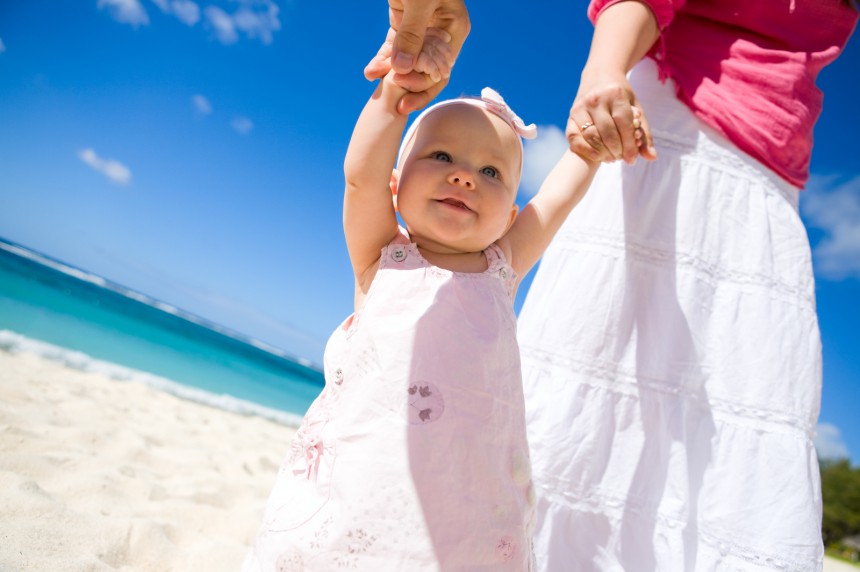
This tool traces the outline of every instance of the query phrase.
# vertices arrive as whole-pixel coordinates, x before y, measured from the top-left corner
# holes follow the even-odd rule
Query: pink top
[[[254,547],[246,559],[243,572],[306,571],[424,571],[523,572],[530,570],[534,499],[526,435],[522,382],[512,298],[515,275],[500,248],[493,244],[485,252],[489,266],[483,273],[456,273],[431,265],[403,232],[383,249],[378,270],[361,310],[332,334],[324,354],[326,388],[309,409],[277,477]]]
[[[652,9],[662,34],[650,54],[660,65],[662,78],[670,77],[676,82],[678,98],[690,107],[695,114],[746,152],[796,186],[802,187],[808,179],[814,125],[822,109],[822,93],[814,84],[819,71],[837,58],[857,23],[858,12],[840,0],[640,0]],[[594,23],[605,8],[622,0],[591,0],[587,15]]]

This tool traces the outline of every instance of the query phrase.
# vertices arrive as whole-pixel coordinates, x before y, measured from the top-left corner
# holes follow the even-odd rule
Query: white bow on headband
[[[481,98],[490,110],[503,119],[512,127],[516,133],[525,139],[534,139],[537,135],[537,128],[534,123],[526,125],[522,119],[510,108],[499,93],[488,87],[484,87],[481,92]]]

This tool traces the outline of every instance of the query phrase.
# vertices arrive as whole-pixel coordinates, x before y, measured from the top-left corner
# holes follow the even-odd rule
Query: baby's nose
[[[461,185],[471,189],[474,185],[474,182],[472,178],[462,173],[454,173],[450,178],[451,182],[456,185]]]

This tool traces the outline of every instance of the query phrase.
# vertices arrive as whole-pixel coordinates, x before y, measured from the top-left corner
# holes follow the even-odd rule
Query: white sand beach
[[[135,382],[116,381],[99,374],[82,372],[33,354],[0,351],[0,571],[99,571],[103,570],[142,571],[237,571],[254,536],[281,457],[285,454],[294,429],[259,418],[249,417],[186,401]]]
[[[860,571],[860,567],[838,560],[829,557],[825,557],[824,572],[856,572]]]
[[[254,535],[278,466],[294,430],[260,418],[248,417],[180,399],[140,383],[112,380],[100,374],[83,372],[29,353],[12,353],[0,350],[0,571],[237,571]],[[824,572],[847,572],[858,568],[827,558]]]

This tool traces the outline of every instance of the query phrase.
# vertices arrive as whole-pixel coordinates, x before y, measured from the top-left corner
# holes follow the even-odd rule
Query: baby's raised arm
[[[405,90],[394,84],[390,72],[379,83],[360,115],[353,132],[346,155],[344,165],[345,182],[343,220],[346,243],[357,282],[362,282],[362,277],[378,258],[381,250],[396,234],[398,225],[393,204],[390,184],[400,140],[408,117],[397,112],[396,105]]]
[[[570,212],[585,194],[600,163],[587,161],[566,149],[564,154],[543,182],[539,191],[519,214],[504,238],[509,243],[511,254],[511,264],[518,277],[523,278],[539,259]]]
[[[571,211],[582,198],[590,185],[600,163],[585,160],[568,149],[541,185],[540,190],[517,217],[511,228],[505,236],[511,251],[511,264],[519,278],[523,278],[539,259]],[[634,137],[638,146],[644,145],[641,123],[641,110],[634,107]]]
[[[354,129],[344,161],[345,187],[343,217],[346,242],[358,287],[369,286],[369,280],[365,279],[369,269],[375,269],[382,247],[392,240],[398,230],[390,183],[402,134],[406,125],[407,115],[397,112],[397,103],[407,91],[394,83],[391,70],[380,82],[361,113]],[[451,36],[436,32],[428,34],[420,59],[422,72],[440,78],[450,72],[451,49],[446,41]]]

